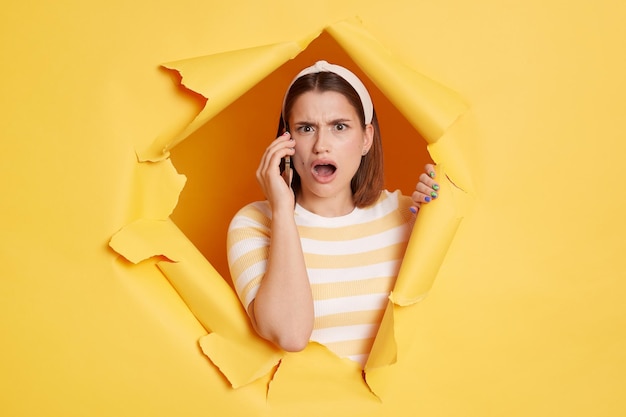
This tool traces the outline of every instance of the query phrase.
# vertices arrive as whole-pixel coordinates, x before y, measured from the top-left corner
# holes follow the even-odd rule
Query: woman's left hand
[[[415,190],[411,196],[414,204],[410,209],[415,213],[417,213],[422,204],[431,202],[438,197],[440,188],[438,183],[435,180],[435,172],[434,165],[430,164],[425,164],[425,172],[420,175],[419,181],[416,185]]]

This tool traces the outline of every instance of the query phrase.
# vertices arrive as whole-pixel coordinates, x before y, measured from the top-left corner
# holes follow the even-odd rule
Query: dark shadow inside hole
[[[250,202],[265,199],[255,179],[255,173],[262,154],[269,143],[274,139],[284,92],[292,78],[302,69],[321,59],[347,67],[363,80],[371,94],[380,124],[385,158],[385,187],[390,190],[400,189],[405,194],[411,194],[425,163],[431,162],[425,141],[383,94],[356,65],[330,35],[323,33],[294,59],[284,64],[172,150],[172,161],[179,172],[186,175],[188,179],[172,218],[177,225],[224,278],[232,285],[226,259],[226,233],[230,220],[241,207]]]

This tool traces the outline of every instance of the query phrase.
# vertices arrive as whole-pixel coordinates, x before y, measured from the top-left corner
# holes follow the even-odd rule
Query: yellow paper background
[[[622,2],[604,0],[591,5],[533,1],[424,2],[404,1],[394,3],[342,1],[311,3],[238,1],[220,4],[128,2],[114,1],[99,5],[71,1],[60,4],[5,3],[0,26],[2,92],[0,129],[4,153],[2,160],[0,313],[2,338],[0,411],[7,415],[323,415],[572,415],[622,415],[626,409],[621,393],[626,373],[626,262],[623,257],[626,228],[623,159],[626,153],[623,122],[626,63],[626,10]],[[203,101],[180,88],[175,76],[158,65],[199,56],[304,39],[338,21],[359,15],[369,32],[403,63],[459,93],[470,108],[431,150],[433,158],[458,153],[460,162],[444,168],[473,198],[426,299],[410,308],[397,310],[399,361],[384,371],[384,402],[378,401],[344,369],[329,375],[326,387],[308,359],[331,365],[336,360],[314,345],[303,354],[286,356],[283,377],[279,366],[266,401],[267,377],[235,390],[201,351],[197,341],[208,334],[199,314],[192,312],[157,266],[163,257],[130,264],[108,247],[110,238],[123,227],[145,219],[159,222],[173,212],[173,220],[224,275],[223,224],[239,203],[260,197],[252,175],[259,155],[238,145],[243,137],[273,135],[282,91],[272,89],[297,67],[282,66],[256,93],[244,96],[171,151],[173,159],[141,165],[135,155],[161,138],[176,137],[202,108]],[[397,154],[400,162],[388,167],[390,184],[407,190],[425,160],[425,144],[406,120],[388,114],[393,123],[383,124],[388,161]],[[267,90],[266,112],[237,112],[258,106],[257,95]],[[301,365],[311,380],[291,380],[289,372]],[[183,184],[174,167],[188,178],[182,195],[166,192]],[[224,162],[236,160],[236,174]],[[228,184],[242,193],[233,198]]]

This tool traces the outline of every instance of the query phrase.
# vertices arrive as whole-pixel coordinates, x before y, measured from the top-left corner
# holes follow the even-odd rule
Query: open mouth
[[[332,164],[319,164],[314,166],[313,170],[316,175],[322,177],[327,177],[333,175],[336,171],[336,166]]]

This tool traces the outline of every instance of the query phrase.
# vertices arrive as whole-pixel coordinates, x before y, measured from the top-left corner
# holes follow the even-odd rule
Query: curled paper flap
[[[235,293],[222,277],[186,237],[180,231],[176,238],[184,251],[184,256],[178,263],[160,262],[157,265],[197,319],[210,334],[200,339],[199,343],[205,355],[212,361],[235,388],[245,385],[269,373],[279,362],[284,352],[258,336],[253,329],[249,320]]]
[[[442,189],[435,204],[422,206],[411,236],[407,248],[394,288],[392,292],[369,358],[365,368],[367,382],[374,393],[380,396],[384,385],[384,373],[376,372],[377,369],[393,364],[397,359],[396,321],[395,317],[398,308],[413,305],[421,300],[427,295],[433,284],[462,218],[462,209],[459,205],[459,198],[454,198],[453,194],[463,192],[455,188],[447,178],[442,166],[436,166],[437,182]]]
[[[235,388],[245,385],[271,372],[278,364],[284,352],[258,336],[254,330],[240,302],[232,289],[223,278],[185,236],[180,232],[177,238],[184,247],[184,258],[175,263],[160,261],[157,265],[197,319],[210,334],[200,339],[199,343],[204,354],[212,361]]]
[[[365,367],[366,373],[375,368],[389,365],[395,363],[397,359],[397,347],[394,332],[394,326],[393,303],[389,300],[380,327],[373,345]]]
[[[270,372],[279,362],[283,352],[258,336],[252,328],[248,318],[233,291],[206,259],[171,221],[140,220],[131,224],[115,235],[111,242],[111,246],[130,261],[136,263],[153,256],[162,255],[175,262],[158,262],[158,266],[193,314],[206,330],[213,333],[199,341],[203,351],[222,372],[235,388],[249,383]]]
[[[176,263],[168,262],[159,262],[157,265],[202,325],[210,332],[216,332],[228,337],[238,338],[242,335],[249,334],[255,334],[244,310],[233,290],[207,260],[179,230],[178,234],[169,238],[179,241],[178,246],[182,248],[184,255]]]
[[[258,342],[258,338],[241,339],[235,339],[223,336],[218,333],[211,333],[199,339],[200,346],[203,352],[219,369],[235,389],[246,385],[270,373],[279,363],[283,356],[283,352],[273,348],[266,343],[262,345]]]
[[[445,166],[446,170],[446,175],[454,184],[454,196],[462,196],[467,197],[474,194],[474,180],[473,176],[481,170],[480,165],[474,165],[472,171],[468,165],[468,160],[479,161],[483,158],[483,150],[476,146],[470,147],[467,146],[467,138],[478,135],[473,129],[472,118],[472,113],[469,111],[459,117],[456,122],[447,129],[445,133],[436,143],[432,143],[427,146],[428,150],[433,160]],[[461,198],[459,201],[459,210],[467,206],[467,198]],[[465,192],[465,194],[456,192],[457,188]]]
[[[326,30],[343,48],[354,61],[398,109],[417,131],[425,138],[428,143],[435,143],[454,122],[468,107],[458,94],[429,78],[411,69],[393,55],[369,33],[365,29],[362,25],[350,20],[345,20],[329,26]]]
[[[376,337],[371,353],[364,370],[364,378],[372,393],[382,401],[386,396],[388,386],[390,382],[390,371],[397,362],[398,358],[398,341],[395,334],[397,324],[396,317],[398,307],[390,300],[388,303],[380,329]]]
[[[157,161],[167,158],[171,149],[211,119],[229,105],[287,61],[299,54],[318,33],[310,38],[297,42],[289,42],[255,47],[184,60],[163,64],[165,68],[177,71],[182,76],[182,84],[187,88],[201,95],[207,99],[204,107],[191,123],[184,130],[174,137],[165,137],[159,138],[148,148],[138,153],[141,160]]]
[[[170,220],[162,220],[140,219],[122,228],[112,237],[109,243],[110,247],[129,261],[136,264],[142,261],[155,256],[163,256],[172,261],[176,261],[182,258],[184,251],[184,244],[182,247],[178,238],[180,231]]]
[[[418,217],[412,234],[390,299],[396,304],[404,306],[416,303],[425,297],[433,284],[462,219],[462,211],[459,205],[459,198],[455,199],[454,194],[464,193],[456,188],[446,177],[442,166],[438,166],[436,170],[437,174],[437,182],[441,188],[436,204],[423,206]]]
[[[178,173],[171,160],[167,159],[156,163],[136,163],[129,191],[130,211],[139,218],[165,220],[171,215],[179,201],[179,197],[186,183],[186,176]]]

